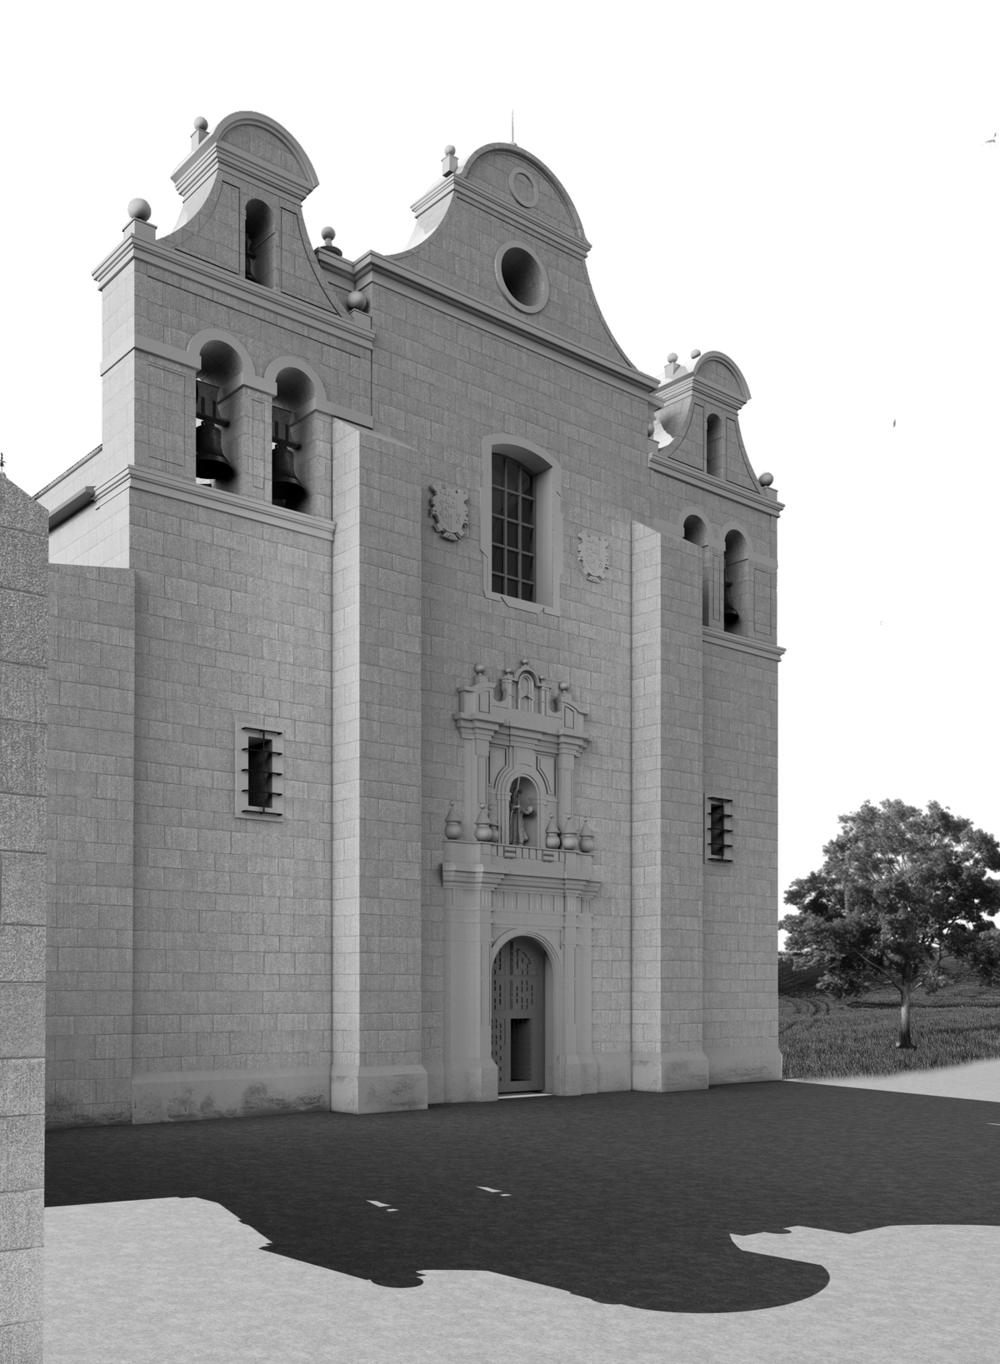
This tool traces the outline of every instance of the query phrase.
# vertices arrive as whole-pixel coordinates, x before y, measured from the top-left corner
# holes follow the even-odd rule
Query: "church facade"
[[[738,425],[749,388],[731,358],[709,351],[654,378],[635,369],[609,333],[587,279],[585,232],[566,190],[540,160],[513,144],[486,145],[462,162],[447,148],[440,176],[415,206],[415,236],[402,254],[343,258],[328,228],[318,248],[308,241],[301,207],[318,181],[298,141],[264,115],[238,112],[210,131],[201,119],[174,180],[184,204],[176,228],[161,236],[144,201],[133,201],[121,242],[94,272],[103,300],[103,444],[37,495],[49,517],[47,1113],[50,1125],[169,1121],[314,1109],[369,1113],[538,1093],[684,1089],[781,1077],[776,994],[776,491],[750,467]]]

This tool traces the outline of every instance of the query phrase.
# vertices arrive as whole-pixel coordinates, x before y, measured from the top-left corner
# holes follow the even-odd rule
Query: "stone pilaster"
[[[337,422],[334,434],[333,514],[336,521],[333,588],[333,988],[331,1106],[334,1111],[362,1113],[427,1107],[427,1075],[422,1062],[421,999],[421,558],[422,494],[410,447]]]
[[[633,707],[633,769],[632,1088],[657,1091],[707,1087],[708,1067],[703,1048],[702,878],[704,850],[704,803],[702,763],[702,550],[679,537],[633,522],[632,647]]]

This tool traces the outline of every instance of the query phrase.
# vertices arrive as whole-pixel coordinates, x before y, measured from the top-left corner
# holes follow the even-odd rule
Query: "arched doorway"
[[[527,937],[518,937],[504,944],[494,958],[492,977],[492,1057],[498,1068],[498,1094],[543,1091],[545,1078],[544,999],[545,952],[536,941]]]

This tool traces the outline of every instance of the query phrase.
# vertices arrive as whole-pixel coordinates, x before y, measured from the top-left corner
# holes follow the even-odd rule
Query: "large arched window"
[[[561,469],[557,461],[544,449],[520,438],[498,433],[483,437],[483,477],[480,506],[480,528],[484,573],[484,587],[486,596],[529,612],[559,614],[562,561]]]
[[[532,471],[512,457],[494,450],[492,476],[492,590],[502,595],[535,602],[537,585],[536,562],[536,532],[537,528],[535,478]]]

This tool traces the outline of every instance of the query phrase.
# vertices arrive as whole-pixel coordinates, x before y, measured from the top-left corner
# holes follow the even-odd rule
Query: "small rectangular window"
[[[245,816],[280,817],[283,813],[282,801],[281,732],[262,728],[242,726],[237,729],[237,770],[236,813]]]
[[[732,860],[732,829],[733,825],[732,806],[732,799],[708,796],[705,801],[705,822],[706,860],[727,862]]]

